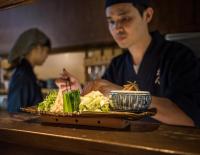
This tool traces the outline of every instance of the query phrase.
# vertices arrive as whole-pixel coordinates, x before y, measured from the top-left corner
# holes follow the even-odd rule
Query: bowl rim
[[[112,93],[124,93],[137,94],[150,94],[150,92],[148,91],[134,91],[120,90],[113,90],[109,92]]]

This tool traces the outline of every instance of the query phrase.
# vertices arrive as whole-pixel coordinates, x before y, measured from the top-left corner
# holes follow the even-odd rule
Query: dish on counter
[[[147,111],[139,113],[125,112],[119,112],[115,111],[105,112],[84,111],[80,112],[57,113],[51,112],[39,111],[38,112],[37,107],[30,107],[26,108],[21,108],[21,110],[25,112],[34,114],[40,116],[38,117],[41,123],[59,124],[64,125],[64,124],[69,125],[75,125],[99,127],[122,129],[127,127],[130,125],[130,121],[140,120],[141,119],[148,116],[152,116],[156,114],[156,109],[148,109]]]
[[[136,91],[118,90],[114,90],[110,92],[110,98],[112,101],[113,110],[131,111],[136,112],[141,112],[146,111],[149,107],[151,103],[151,96],[150,92],[146,91]]]
[[[95,126],[115,128],[123,128],[129,124],[130,120],[138,120],[143,118],[147,116],[152,116],[156,114],[156,109],[148,109],[149,105],[151,101],[151,96],[149,92],[140,91],[136,91],[129,90],[136,87],[131,86],[135,83],[131,83],[126,86],[127,90],[115,90],[111,91],[109,97],[104,96],[101,92],[97,91],[93,91],[84,96],[80,96],[79,90],[70,90],[65,92],[59,91],[51,91],[46,97],[43,102],[39,103],[36,107],[21,108],[22,111],[38,115],[42,123],[56,123],[65,124],[82,125]]]

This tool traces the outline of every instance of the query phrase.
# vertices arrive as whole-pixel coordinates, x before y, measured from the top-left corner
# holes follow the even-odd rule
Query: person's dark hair
[[[135,8],[138,9],[139,12],[142,17],[144,12],[148,7],[152,7],[150,5],[150,0],[105,0],[105,8],[106,8],[115,4],[122,3],[132,3]]]
[[[36,44],[33,46],[32,45],[32,49],[38,46],[46,47],[50,49],[51,49],[51,43],[49,39],[46,39],[45,42],[40,43]]]
[[[8,60],[10,64],[14,64],[14,66],[16,66],[15,64],[18,64],[23,57],[28,54],[31,50],[39,45],[41,46],[45,46],[51,49],[51,42],[47,35],[43,33],[43,32],[36,28],[32,28],[22,33],[18,38],[10,52],[8,58]]]
[[[144,12],[149,6],[150,8],[150,5],[137,4],[133,4],[133,5],[139,12],[142,17]]]

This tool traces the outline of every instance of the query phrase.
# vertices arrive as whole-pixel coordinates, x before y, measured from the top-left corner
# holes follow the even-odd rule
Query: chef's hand
[[[61,77],[55,81],[57,86],[58,86],[59,90],[64,91],[73,90],[77,90],[79,89],[81,93],[82,91],[82,89],[80,84],[78,80],[76,79],[78,78],[76,78],[65,69],[64,68],[62,74],[61,72]]]
[[[83,89],[82,95],[85,95],[92,91],[97,91],[97,90],[104,94],[106,96],[108,96],[110,91],[113,90],[121,90],[122,88],[121,86],[114,84],[106,80],[100,79],[98,80],[91,81],[86,84]]]

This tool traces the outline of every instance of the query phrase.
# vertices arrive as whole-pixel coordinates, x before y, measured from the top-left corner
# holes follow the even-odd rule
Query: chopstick
[[[69,85],[69,90],[71,90],[71,82],[70,77],[66,74],[64,73],[67,72],[65,68],[63,68],[63,71],[62,76],[64,76],[64,78],[62,79],[66,80],[66,86],[68,87]],[[68,92],[68,89],[67,90]]]
[[[68,90],[71,90],[71,81],[69,76],[66,80],[67,83],[65,84],[69,85],[70,89]]]

